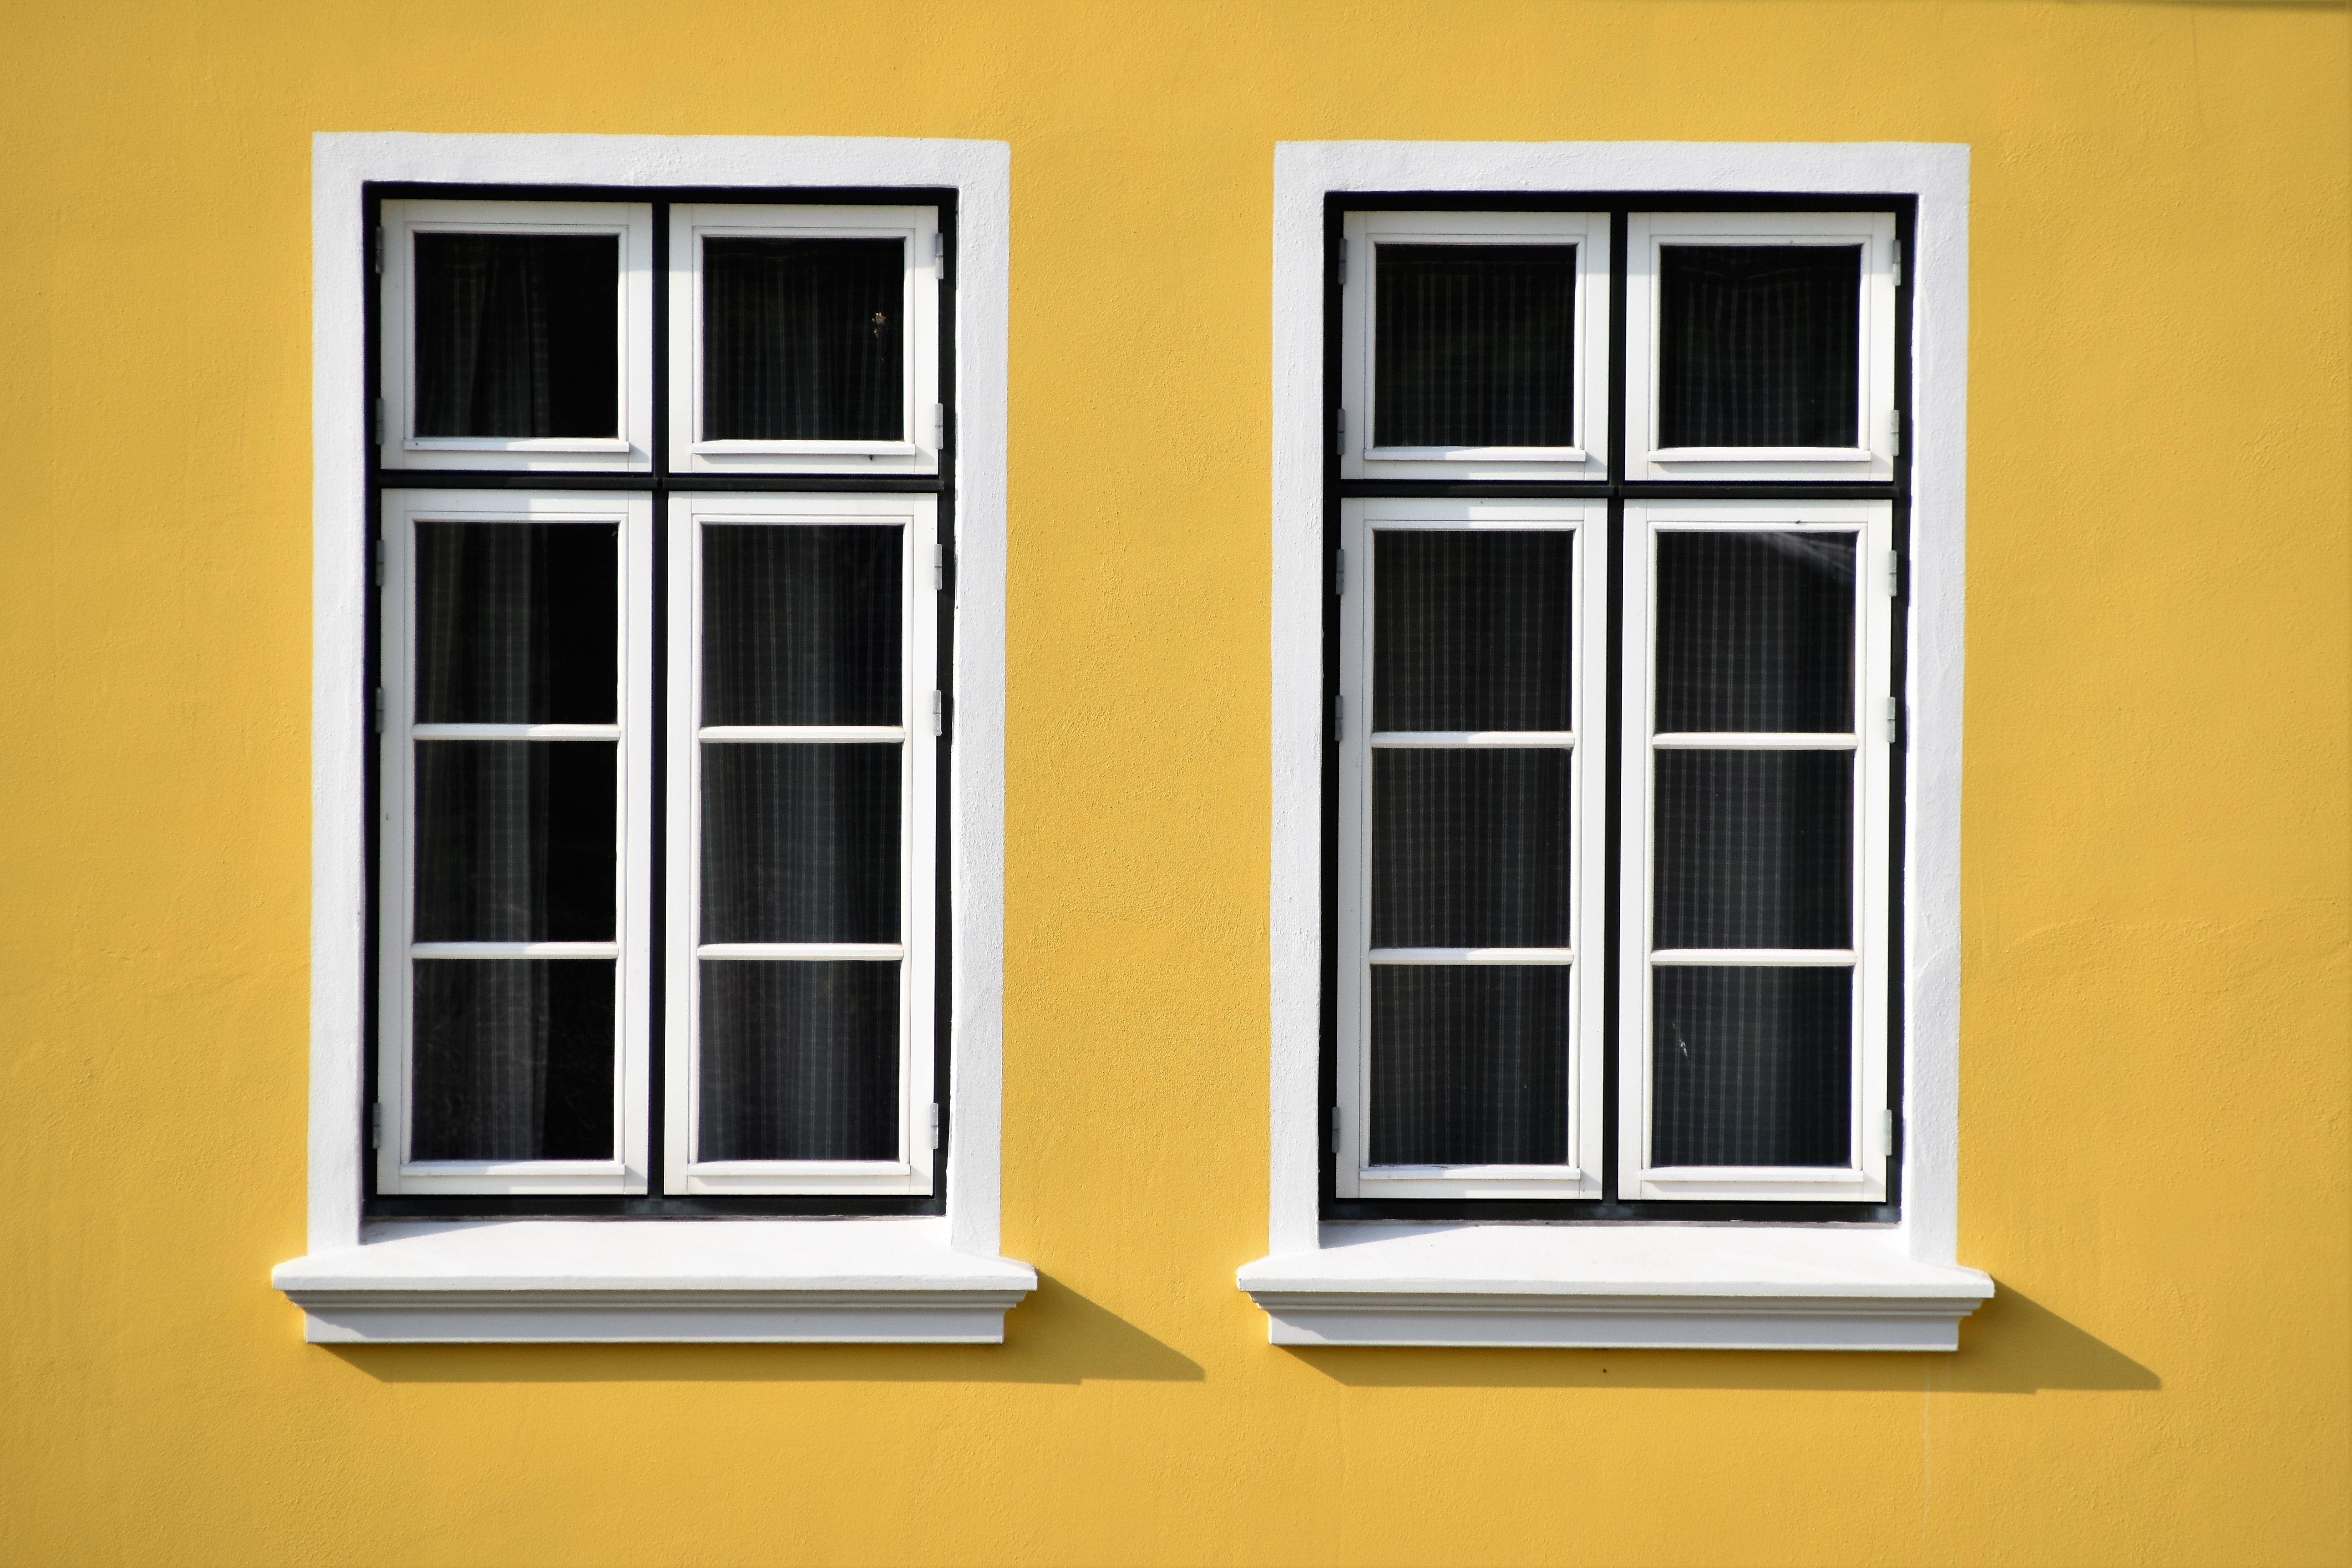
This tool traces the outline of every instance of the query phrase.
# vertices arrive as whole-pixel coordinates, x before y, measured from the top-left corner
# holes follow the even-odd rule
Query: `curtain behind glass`
[[[1491,531],[1374,530],[1372,728],[1377,731],[1567,731],[1573,729],[1574,626],[1573,534],[1564,531]]]
[[[794,525],[704,525],[703,531],[703,723],[712,725],[896,725],[902,721],[902,526]]]
[[[618,713],[618,531],[616,525],[423,522],[415,525],[417,606],[415,656],[417,721],[427,723],[614,723]]]
[[[699,965],[701,988],[698,1160],[886,1160],[898,1157],[900,963],[884,962],[780,962],[706,961]]]
[[[1376,246],[1373,444],[1382,447],[1565,447],[1573,445],[1576,246],[1412,245],[1384,242]]]
[[[1853,971],[1848,968],[1662,967],[1653,970],[1652,1162],[1658,1166],[1846,1166],[1851,1155],[1851,1005]]]
[[[415,963],[411,1158],[418,1161],[603,1159],[614,1157],[614,968],[610,961],[430,960]]]
[[[1853,732],[1856,535],[1779,531],[1675,531],[1656,535],[1655,730],[1661,733],[1735,731],[1846,733]]]
[[[615,236],[548,236],[425,233],[414,236],[417,437],[612,437],[619,435],[618,315],[619,238]]]
[[[1857,246],[1668,246],[1662,247],[1658,411],[1661,447],[1856,447],[1862,248]]]
[[[703,367],[702,440],[905,440],[905,241],[895,239],[709,238],[702,241]]]
[[[1570,973],[1566,966],[1382,965],[1371,968],[1371,1079],[1368,1153],[1372,1164],[1559,1164],[1568,1157]]]

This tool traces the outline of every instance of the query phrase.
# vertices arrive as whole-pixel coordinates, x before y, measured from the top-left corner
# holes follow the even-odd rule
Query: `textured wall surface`
[[[0,100],[0,420],[10,451],[0,576],[0,1559],[20,1563],[2344,1563],[2352,1553],[2352,1191],[2347,1191],[2347,670],[2352,670],[2352,263],[2347,12],[2329,4],[1766,3],[1290,5],[318,3],[11,6],[14,86]],[[1004,1249],[1047,1277],[999,1347],[310,1348],[267,1271],[303,1249],[308,868],[310,134],[325,130],[978,136],[1012,144],[1013,195]],[[1269,218],[1276,141],[1340,138],[1959,141],[1974,146],[1961,1257],[2000,1282],[1956,1357],[1275,1350],[1231,1273],[1265,1247]]]

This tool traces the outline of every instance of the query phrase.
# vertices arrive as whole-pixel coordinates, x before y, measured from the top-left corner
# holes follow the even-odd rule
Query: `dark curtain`
[[[1374,965],[1371,973],[1370,1101],[1367,1152],[1374,1164],[1561,1163],[1567,1159],[1570,973],[1567,966]]]
[[[415,236],[417,437],[614,437],[619,433],[619,237],[427,234]]]
[[[1860,246],[1669,246],[1662,247],[1658,412],[1662,447],[1856,447],[1861,254]]]
[[[1572,753],[1566,750],[1381,750],[1372,756],[1372,946],[1377,947],[1566,946],[1570,937],[1570,814]]]
[[[1654,752],[1654,945],[1658,948],[1847,948],[1853,945],[1852,856],[1853,753],[1847,751],[1664,751]]]
[[[712,238],[703,240],[703,440],[903,440],[910,437],[904,425],[905,244],[898,239]]]
[[[1391,244],[1376,245],[1373,443],[1384,447],[1563,447],[1572,444],[1575,335],[1576,247]]]
[[[1573,536],[1566,531],[1501,532],[1381,530],[1374,531],[1372,727],[1389,731],[1563,731],[1573,729]]]
[[[700,964],[699,1160],[886,1160],[898,1157],[898,1017],[900,963],[883,962],[705,962]]]
[[[1853,971],[1846,968],[1662,967],[1653,970],[1654,1002],[1652,1159],[1658,1165],[1844,1166],[1850,1163],[1851,1010]]]
[[[893,725],[902,722],[902,527],[853,525],[705,525],[703,531],[703,723],[717,725]]]
[[[898,744],[711,743],[703,744],[701,941],[707,942],[899,942],[899,847],[902,748]]]
[[[614,965],[611,961],[429,960],[414,963],[413,1126],[409,1157],[419,1161],[600,1159],[614,1157]]]
[[[1856,536],[1768,531],[1663,532],[1657,536],[1655,729],[1661,732],[1853,732]]]

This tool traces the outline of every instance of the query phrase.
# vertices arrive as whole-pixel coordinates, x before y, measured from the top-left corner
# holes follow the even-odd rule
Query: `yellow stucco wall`
[[[527,3],[16,4],[0,127],[0,1557],[11,1563],[2344,1563],[2352,1552],[2352,1194],[2347,1194],[2347,668],[2352,668],[2347,12],[2331,5],[1894,3],[1226,5]],[[1000,1347],[315,1348],[267,1273],[304,1248],[310,622],[310,133],[376,129],[930,135],[1007,140],[1013,169],[1004,1248],[1047,1276]],[[1961,1258],[2000,1282],[1956,1357],[1274,1350],[1232,1270],[1265,1249],[1269,224],[1276,141],[1340,138],[1937,140],[1974,145]]]

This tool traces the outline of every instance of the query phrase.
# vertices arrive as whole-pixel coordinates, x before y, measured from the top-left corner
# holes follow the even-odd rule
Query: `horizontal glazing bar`
[[[1715,1184],[1748,1183],[1855,1184],[1866,1180],[1862,1171],[1850,1167],[1781,1166],[1685,1166],[1644,1168],[1639,1173],[1642,1180],[1651,1183],[1703,1183]]]
[[[1403,749],[1498,749],[1570,748],[1576,743],[1573,731],[1373,731],[1369,740],[1373,748]]]
[[[827,1161],[732,1160],[691,1162],[688,1167],[691,1175],[704,1178],[779,1176],[814,1177],[818,1176],[870,1177],[905,1176],[912,1170],[907,1162],[879,1161]]]
[[[1579,1166],[1571,1165],[1490,1164],[1367,1165],[1360,1167],[1359,1173],[1362,1180],[1373,1182],[1443,1179],[1458,1180],[1576,1182],[1583,1175]]]
[[[902,743],[908,736],[904,726],[789,726],[716,725],[698,728],[696,738],[706,742],[822,743]]]
[[[415,942],[409,946],[411,958],[422,960],[504,960],[616,959],[621,950],[618,942]]]
[[[422,723],[410,726],[411,738],[418,740],[466,741],[577,741],[609,742],[620,740],[623,731],[618,724],[521,723]]]
[[[1851,949],[1667,949],[1652,952],[1649,962],[1654,966],[1851,967],[1855,964],[1855,953]]]
[[[906,956],[903,943],[737,942],[699,944],[695,951],[698,959],[781,962],[805,961],[898,961]]]
[[[1675,732],[1654,735],[1652,742],[1654,748],[1668,750],[1855,750],[1859,742],[1856,734],[1827,732]]]
[[[1457,948],[1416,947],[1412,948],[1376,948],[1370,950],[1370,961],[1374,964],[1503,965],[1564,965],[1572,963],[1572,950],[1566,948],[1516,948],[1510,947]]]

